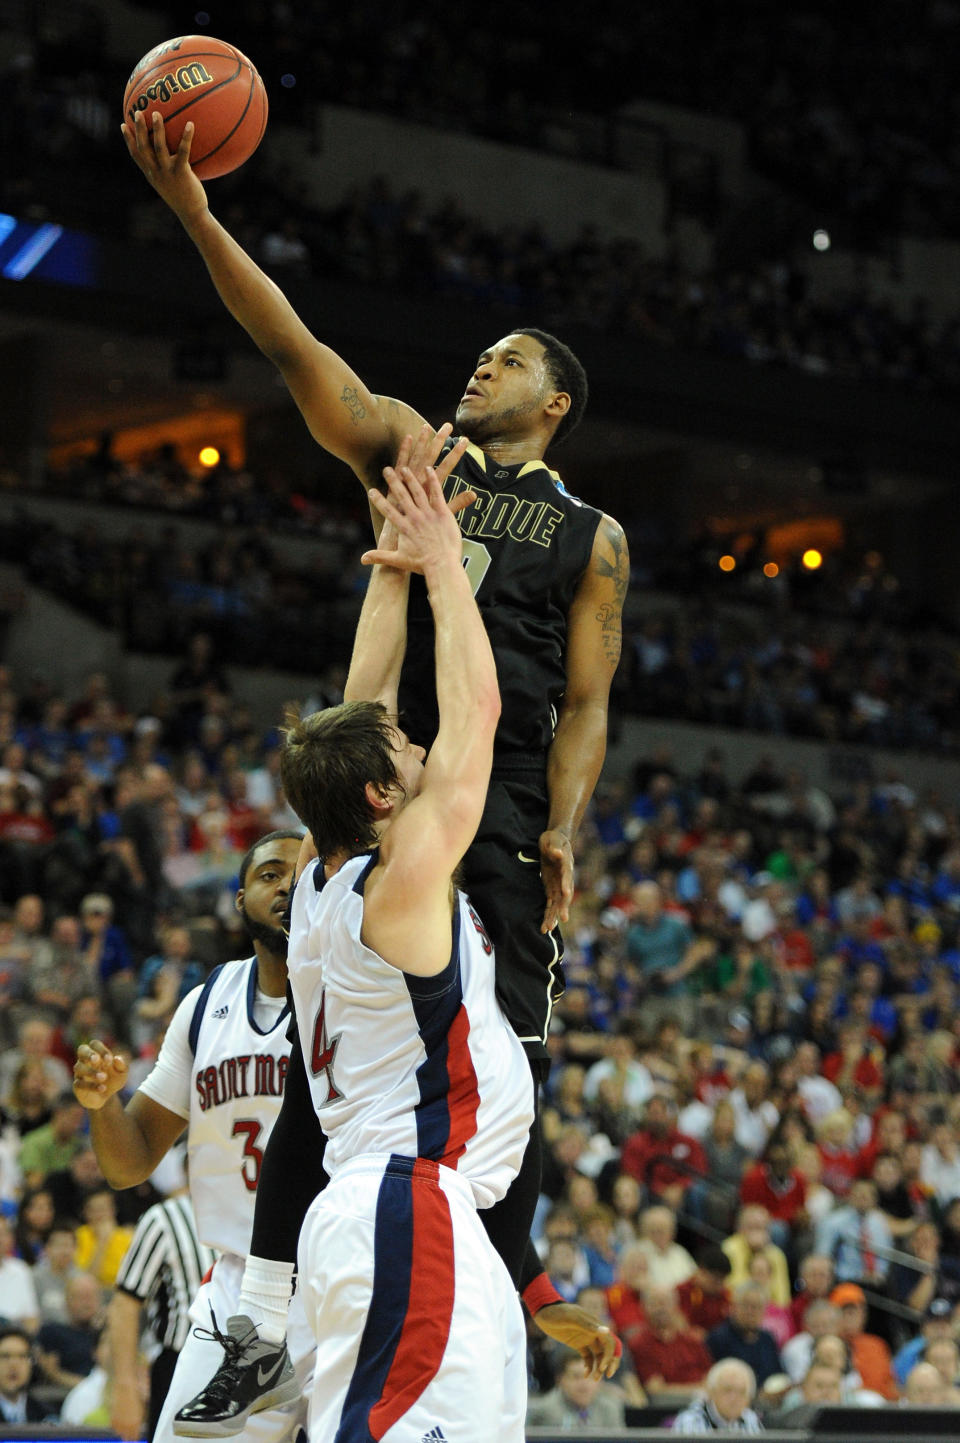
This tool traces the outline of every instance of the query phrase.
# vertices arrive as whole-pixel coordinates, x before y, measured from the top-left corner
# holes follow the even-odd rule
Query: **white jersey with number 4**
[[[245,1257],[249,1250],[257,1186],[264,1149],[281,1106],[290,1053],[286,1030],[289,1011],[284,998],[267,998],[257,990],[256,957],[220,966],[180,1004],[169,1027],[155,1066],[140,1088],[147,1096],[188,1121],[189,1184],[200,1240],[219,1251]]]
[[[519,1169],[533,1117],[533,1081],[523,1049],[495,1000],[493,947],[464,893],[455,894],[452,954],[442,973],[422,978],[389,964],[361,941],[364,885],[377,857],[366,853],[347,861],[329,881],[318,863],[310,864],[299,881],[293,899],[288,968],[303,1053],[315,1109],[328,1140],[324,1165],[332,1178],[346,1161],[374,1153],[429,1159],[455,1170],[470,1183],[477,1206],[487,1207],[502,1197]]]

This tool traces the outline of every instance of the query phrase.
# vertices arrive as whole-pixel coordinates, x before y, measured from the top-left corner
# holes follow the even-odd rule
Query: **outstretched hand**
[[[163,119],[158,111],[153,112],[149,130],[144,112],[138,111],[132,124],[126,121],[121,127],[128,152],[148,181],[161,197],[182,220],[207,208],[206,191],[190,165],[190,152],[195,129],[192,121],[186,124],[179,144],[172,154],[167,146]]]
[[[542,833],[539,840],[541,875],[546,896],[545,908],[540,931],[545,934],[569,918],[569,907],[573,898],[574,884],[574,863],[571,843],[566,834],[558,828],[552,828]]]
[[[547,1336],[579,1352],[590,1376],[597,1378],[612,1378],[619,1367],[622,1351],[620,1340],[610,1328],[602,1324],[590,1313],[575,1303],[557,1302],[540,1307],[533,1316],[534,1322]]]
[[[415,440],[409,433],[404,437],[394,464],[382,469],[389,495],[396,501],[402,494],[411,476],[425,489],[430,475],[434,474],[441,488],[465,452],[468,442],[462,437],[441,459],[441,452],[452,431],[451,423],[444,423],[436,432],[426,422]],[[387,564],[403,570],[420,570],[421,566],[410,564],[410,544],[404,540],[395,522],[381,504],[384,494],[374,489],[369,493],[372,506],[384,517],[384,524],[379,536],[376,550],[365,553],[361,559],[364,565]],[[476,493],[466,490],[450,501],[448,508],[452,515],[456,515],[476,500]]]
[[[90,1044],[80,1044],[73,1070],[73,1092],[78,1102],[87,1110],[94,1111],[101,1109],[111,1097],[125,1085],[128,1075],[128,1064],[124,1058],[114,1054],[99,1039],[91,1039]]]

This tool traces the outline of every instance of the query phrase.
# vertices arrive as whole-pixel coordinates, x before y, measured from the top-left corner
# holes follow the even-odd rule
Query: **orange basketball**
[[[269,106],[264,85],[254,65],[234,46],[209,36],[191,35],[166,41],[146,54],[134,69],[126,85],[123,103],[124,121],[131,126],[137,111],[143,111],[149,129],[154,109],[163,117],[168,148],[172,151],[178,146],[186,123],[192,121],[195,127],[190,163],[199,178],[206,181],[233,171],[251,156],[263,138]]]

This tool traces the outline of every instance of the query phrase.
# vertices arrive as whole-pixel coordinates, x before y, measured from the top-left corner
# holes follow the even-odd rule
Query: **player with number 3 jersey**
[[[74,1073],[74,1094],[91,1112],[91,1140],[110,1186],[127,1187],[145,1179],[186,1127],[189,1189],[200,1239],[219,1255],[192,1305],[191,1318],[197,1326],[181,1351],[153,1443],[171,1443],[174,1415],[209,1377],[210,1350],[204,1333],[217,1330],[211,1319],[234,1315],[251,1234],[256,1193],[264,1149],[281,1106],[289,1059],[286,938],[281,925],[301,840],[299,831],[274,832],[256,843],[242,863],[237,905],[255,942],[254,956],[217,967],[206,981],[183,1000],[170,1023],[155,1066],[124,1109],[115,1094],[126,1080],[126,1065],[98,1041],[80,1047]],[[256,1443],[284,1443],[295,1438],[305,1419],[315,1347],[298,1299],[290,1309],[290,1366],[275,1380],[273,1404],[250,1420],[247,1436]],[[228,1333],[219,1336],[227,1355],[235,1342]]]

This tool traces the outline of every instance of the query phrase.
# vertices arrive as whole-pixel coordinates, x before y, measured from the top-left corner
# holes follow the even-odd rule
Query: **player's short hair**
[[[267,833],[252,844],[241,861],[239,872],[239,889],[245,888],[246,875],[257,851],[267,843],[287,839],[302,840],[303,833],[294,829],[281,829]]]
[[[364,792],[368,782],[381,791],[401,786],[394,759],[396,728],[381,702],[351,701],[320,711],[293,723],[286,731],[281,754],[280,772],[284,791],[291,806],[309,830],[322,860],[344,849],[352,854],[376,844],[375,814]]]
[[[569,409],[556,428],[550,444],[557,445],[566,440],[581,421],[588,400],[588,383],[585,368],[570,348],[551,334],[537,328],[521,327],[511,333],[530,336],[542,345],[553,385],[559,390],[569,394],[571,402]]]

